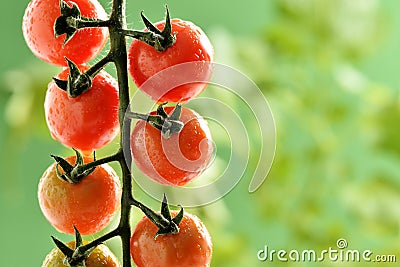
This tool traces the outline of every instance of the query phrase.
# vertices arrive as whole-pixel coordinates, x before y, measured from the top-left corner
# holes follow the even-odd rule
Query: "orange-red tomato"
[[[133,158],[139,170],[158,183],[166,185],[183,186],[201,174],[207,167],[211,159],[214,148],[210,131],[207,123],[202,117],[192,110],[183,107],[179,120],[184,123],[183,129],[178,133],[173,134],[167,139],[162,136],[161,131],[153,127],[147,122],[141,120],[136,123],[131,135],[131,149]],[[170,113],[174,107],[165,107],[166,113]]]
[[[206,34],[197,26],[191,22],[178,19],[171,19],[172,33],[176,33],[176,42],[161,53],[154,48],[139,40],[133,40],[128,52],[129,68],[130,73],[137,86],[152,98],[155,102],[184,102],[193,98],[204,90],[211,76],[212,70],[213,53],[213,48]],[[180,68],[175,71],[170,72],[166,75],[161,77],[150,86],[141,87],[147,80],[164,69],[188,62],[201,63],[199,64],[193,64],[184,68]],[[169,85],[174,84],[176,79],[182,80],[185,84],[175,87],[170,88]],[[165,20],[154,24],[158,29],[163,30],[165,25]]]
[[[105,228],[113,218],[120,205],[121,189],[119,178],[115,172],[107,163],[96,167],[94,171],[77,184],[71,184],[57,177],[56,168],[56,162],[45,171],[39,183],[38,192],[38,196],[40,207],[45,217],[55,228],[61,232],[69,234],[74,234],[73,225],[77,228],[82,235],[87,235],[96,233]],[[70,164],[74,164],[76,160],[76,156],[65,158]],[[93,161],[89,158],[84,158],[85,162]],[[63,173],[62,168],[59,168],[60,173]]]
[[[47,125],[53,138],[57,140],[65,146],[83,151],[90,151],[101,148],[113,140],[119,132],[118,110],[119,100],[117,83],[114,78],[105,71],[100,71],[92,81],[92,86],[89,90],[74,98],[69,97],[67,93],[59,88],[54,81],[50,82],[46,94],[44,106]],[[68,80],[69,69],[65,69],[56,77],[62,80]],[[89,68],[86,66],[80,66],[82,71]]]
[[[106,42],[108,37],[108,28],[87,28],[77,31],[70,41],[64,45],[65,35],[59,36],[55,39],[54,29],[54,25],[57,18],[61,16],[60,7],[60,0],[32,0],[29,4],[23,17],[23,24],[22,28],[26,43],[33,53],[42,60],[55,65],[66,66],[65,56],[77,64],[85,63],[89,61],[99,54]],[[108,15],[97,0],[65,0],[70,6],[72,2],[77,4],[83,17],[106,20]]]
[[[120,265],[116,257],[105,244],[101,244],[94,249],[89,255],[85,262],[86,267],[119,267]],[[64,264],[65,255],[57,248],[54,248],[46,257],[41,267],[69,267]],[[73,249],[75,248],[75,241],[72,241],[65,244],[69,247]],[[84,245],[88,243],[87,241],[83,241]]]
[[[135,263],[139,267],[154,267],[158,266],[167,267],[204,267],[210,265],[212,254],[212,244],[210,234],[198,217],[188,213],[184,213],[184,217],[179,225],[180,231],[176,234],[171,234],[159,236],[155,239],[155,235],[158,230],[157,226],[152,223],[147,217],[144,217],[136,226],[131,239],[131,255]],[[176,216],[177,212],[171,211],[172,216]]]

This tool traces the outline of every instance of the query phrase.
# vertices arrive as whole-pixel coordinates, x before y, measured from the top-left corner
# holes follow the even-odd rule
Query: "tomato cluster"
[[[63,68],[48,86],[44,103],[45,117],[51,136],[65,146],[75,150],[77,156],[65,157],[52,156],[56,160],[44,173],[39,181],[38,196],[40,207],[45,217],[58,231],[68,234],[75,234],[76,241],[64,244],[53,238],[58,248],[50,251],[42,266],[68,266],[66,261],[80,260],[79,266],[119,266],[118,260],[103,244],[83,252],[78,250],[90,243],[82,242],[80,235],[91,235],[103,230],[111,221],[122,204],[122,208],[133,205],[141,209],[146,215],[136,226],[130,240],[130,250],[133,261],[139,266],[210,266],[212,247],[210,235],[204,225],[196,216],[186,213],[173,211],[172,215],[180,218],[172,221],[170,213],[164,210],[158,214],[134,200],[133,195],[124,194],[125,183],[131,184],[130,175],[123,172],[124,187],[120,186],[120,179],[107,162],[118,161],[123,169],[125,162],[121,146],[119,152],[101,161],[89,156],[96,150],[105,146],[115,139],[125,122],[122,117],[125,111],[121,103],[127,103],[130,99],[121,99],[120,83],[102,69],[109,62],[115,63],[118,69],[115,50],[108,57],[91,66],[87,63],[99,54],[113,33],[134,37],[129,49],[121,54],[127,57],[124,72],[129,73],[137,86],[159,104],[157,111],[129,119],[139,119],[131,132],[129,149],[138,168],[151,179],[161,184],[171,186],[183,186],[199,175],[208,167],[214,149],[210,131],[205,120],[193,110],[180,106],[201,93],[207,85],[212,73],[213,47],[204,32],[191,22],[170,18],[167,10],[167,20],[153,24],[142,15],[146,28],[141,32],[122,29],[124,23],[118,26],[108,16],[97,0],[31,0],[24,14],[22,28],[25,40],[34,55],[46,62]],[[114,0],[113,8],[121,8],[117,15],[122,17],[124,8],[114,4],[119,0]],[[183,64],[190,64],[195,67],[174,68]],[[175,106],[165,106],[166,102],[174,102]],[[161,226],[154,220],[155,216],[162,222]],[[121,212],[121,216],[129,216],[129,212]],[[123,222],[117,228],[127,227]],[[115,231],[116,235],[122,235],[120,231]],[[175,81],[185,81],[181,85]]]

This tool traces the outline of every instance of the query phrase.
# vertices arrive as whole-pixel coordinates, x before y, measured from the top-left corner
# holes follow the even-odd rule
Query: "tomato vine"
[[[70,266],[85,266],[85,261],[91,252],[102,243],[114,237],[120,237],[122,245],[123,267],[131,267],[131,255],[132,256],[130,214],[133,206],[139,208],[158,229],[155,235],[155,239],[161,235],[177,235],[179,231],[179,225],[181,221],[196,218],[185,215],[182,206],[180,211],[173,211],[174,217],[172,218],[165,194],[161,206],[160,213],[154,211],[133,197],[132,189],[132,176],[130,168],[132,163],[131,144],[131,119],[143,120],[162,133],[163,138],[168,138],[184,129],[184,124],[179,120],[182,108],[179,102],[169,116],[163,108],[165,103],[160,104],[157,113],[146,115],[133,112],[130,108],[130,96],[128,82],[128,73],[134,71],[128,69],[128,62],[127,37],[131,37],[154,48],[157,53],[163,53],[176,42],[176,32],[173,32],[168,7],[166,7],[166,17],[163,23],[163,30],[159,29],[160,25],[155,26],[141,13],[142,19],[146,27],[145,31],[130,30],[126,28],[125,0],[113,0],[109,19],[88,18],[82,15],[78,5],[72,1],[60,0],[60,16],[55,20],[54,31],[55,38],[65,35],[63,47],[68,45],[82,28],[107,28],[109,33],[110,49],[106,55],[91,67],[82,67],[66,56],[64,64],[68,67],[68,76],[67,81],[61,77],[53,78],[53,83],[71,99],[78,98],[93,87],[95,79],[109,62],[115,65],[118,87],[118,116],[120,139],[118,151],[112,155],[90,161],[84,161],[80,151],[74,149],[76,154],[76,161],[73,165],[70,161],[52,154],[57,166],[51,168],[63,182],[78,184],[91,175],[98,166],[111,162],[118,162],[121,169],[122,179],[121,213],[117,227],[111,231],[90,242],[82,242],[81,234],[74,224],[73,228],[75,232],[75,248],[71,248],[69,244],[65,244],[56,238],[52,237],[55,244],[66,257],[65,262]],[[208,265],[210,260],[211,246],[209,235],[206,230],[200,229],[200,233],[205,233],[202,245],[208,251],[203,260],[197,258],[197,262]],[[24,32],[27,36],[28,45],[36,46],[35,42],[31,42],[26,24],[36,20],[29,20],[24,17]],[[203,53],[209,62],[212,58],[212,47],[207,38],[207,48],[211,53]],[[57,60],[53,62],[47,57],[37,55],[42,59],[57,65],[64,65]],[[189,22],[192,31],[199,35],[202,31]],[[206,86],[201,84],[192,95],[198,94]],[[191,98],[186,94],[185,98],[178,98],[173,102],[186,101]],[[39,54],[34,46],[31,50]],[[191,267],[190,259],[187,264]],[[29,11],[25,16],[30,16]],[[183,23],[180,19],[176,21]],[[208,74],[210,69],[206,69]],[[169,111],[173,107],[168,107]],[[64,145],[69,146],[61,141]]]

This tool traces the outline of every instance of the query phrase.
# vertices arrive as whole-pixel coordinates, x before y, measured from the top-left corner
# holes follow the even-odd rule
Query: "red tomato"
[[[119,267],[120,265],[116,257],[105,244],[100,244],[90,253],[88,257],[85,261],[85,267]],[[41,267],[69,267],[64,264],[65,255],[57,248],[54,248],[46,257]],[[75,241],[72,241],[65,244],[69,247],[73,249],[75,248]],[[87,244],[87,241],[83,241],[83,244]]]
[[[162,52],[158,52],[152,47],[143,42],[137,40],[133,40],[128,52],[129,68],[130,73],[137,86],[151,97],[155,102],[184,102],[189,100],[201,93],[207,85],[211,75],[212,70],[213,52],[213,48],[209,40],[203,31],[191,22],[174,19],[171,20],[172,28],[172,33],[176,33],[176,42],[171,46]],[[178,65],[187,62],[195,62],[199,64],[186,65],[184,68],[178,68],[159,77],[149,86],[142,86],[150,77],[169,67]],[[161,30],[164,28],[165,20],[154,25]],[[186,84],[178,86],[181,82]]]
[[[207,123],[202,117],[192,110],[183,107],[181,115],[179,120],[184,123],[184,127],[179,133],[173,134],[167,139],[162,136],[160,131],[144,121],[140,120],[136,123],[131,135],[131,145],[132,155],[136,165],[142,172],[155,181],[161,184],[168,185],[182,186],[186,184],[203,172],[207,167],[211,159],[214,147],[209,129]],[[165,112],[170,113],[174,107],[165,107]]]
[[[54,81],[49,83],[44,105],[47,124],[53,138],[57,140],[67,147],[72,147],[84,151],[90,151],[101,148],[113,140],[119,132],[118,109],[119,102],[118,89],[117,83],[113,77],[102,70],[93,80],[92,87],[87,91],[75,98],[70,98],[65,91],[58,88]],[[58,75],[59,79],[66,80],[70,70],[66,69]],[[88,67],[80,67],[84,70]]]
[[[154,266],[173,267],[177,266],[182,267],[202,267],[210,265],[212,253],[212,244],[209,232],[199,218],[186,212],[179,226],[180,230],[178,234],[171,234],[159,236],[154,238],[158,228],[145,216],[136,226],[131,239],[131,255],[135,263],[139,267],[149,267]],[[172,216],[176,215],[177,211],[172,211]]]
[[[57,177],[56,168],[57,163],[53,163],[45,172],[40,180],[38,190],[38,197],[41,210],[48,221],[58,230],[63,233],[74,234],[73,224],[83,236],[96,233],[103,229],[109,224],[120,205],[121,189],[119,178],[115,172],[109,165],[105,164],[96,167],[94,171],[80,182],[76,184],[69,183]],[[70,164],[74,164],[76,160],[76,156],[65,158]],[[85,162],[93,161],[89,158],[84,158]],[[58,171],[63,172],[61,166]]]
[[[103,49],[108,37],[108,28],[87,28],[79,30],[69,42],[63,46],[65,35],[59,36],[55,39],[54,28],[55,20],[61,15],[60,8],[60,0],[32,0],[29,4],[24,14],[22,27],[25,40],[28,46],[35,55],[42,60],[52,64],[66,66],[67,64],[64,57],[67,57],[75,63],[78,64],[86,63],[95,57]],[[97,0],[65,0],[70,6],[73,1],[77,4],[83,17],[94,18],[105,20],[108,18],[105,11]]]

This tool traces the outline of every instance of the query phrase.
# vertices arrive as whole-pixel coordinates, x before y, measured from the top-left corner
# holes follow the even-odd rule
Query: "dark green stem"
[[[124,35],[120,34],[120,31],[126,26],[125,7],[125,0],[113,0],[112,12],[110,18],[110,25],[109,29],[110,33],[110,42],[111,48],[110,55],[111,55],[116,68],[119,87],[119,117],[121,138],[120,141],[121,148],[129,149],[130,127],[130,122],[125,120],[125,113],[129,105],[130,98],[129,95],[128,76],[127,65],[127,55],[126,40]],[[129,205],[129,201],[132,197],[132,176],[129,167],[131,163],[131,159],[129,158],[130,152],[124,154],[129,156],[127,157],[121,157],[119,161],[122,172],[122,178],[123,186],[121,202],[121,214],[120,221],[118,226],[122,244],[123,258],[123,267],[131,267],[130,250],[130,238],[131,234],[130,217],[131,206]]]

